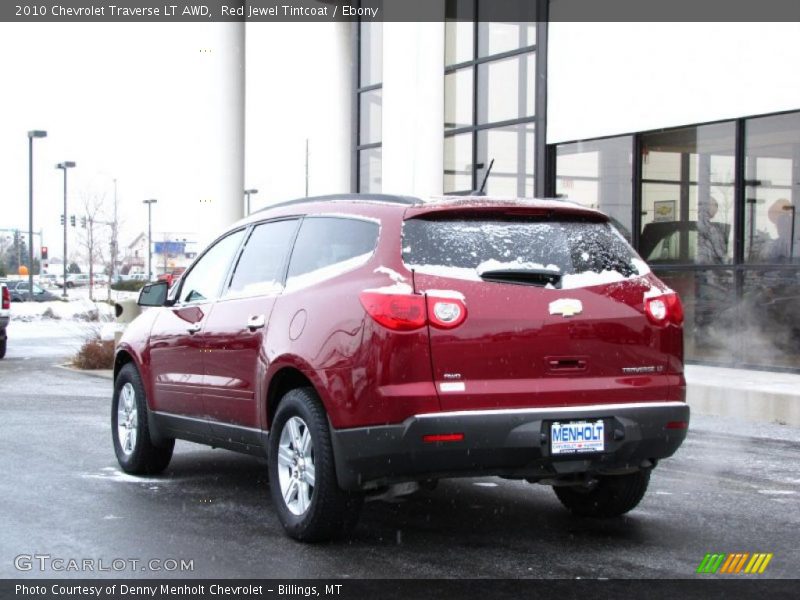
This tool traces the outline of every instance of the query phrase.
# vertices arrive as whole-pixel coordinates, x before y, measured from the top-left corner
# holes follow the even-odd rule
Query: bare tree
[[[102,249],[107,245],[106,239],[106,228],[107,222],[103,220],[105,204],[105,193],[97,193],[87,192],[82,195],[83,213],[81,217],[81,226],[85,231],[81,238],[81,244],[85,252],[89,268],[89,299],[93,301],[94,271],[94,265],[97,263],[106,264],[106,259]]]

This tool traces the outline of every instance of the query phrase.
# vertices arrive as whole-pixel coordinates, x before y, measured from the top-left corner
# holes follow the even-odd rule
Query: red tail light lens
[[[443,292],[426,295],[407,293],[386,293],[368,290],[360,294],[361,304],[374,320],[386,328],[397,331],[410,331],[421,328],[427,324],[440,329],[452,329],[463,323],[467,315],[466,305],[462,298],[451,292]]]
[[[10,293],[7,287],[4,286],[2,289],[2,309],[6,310],[10,308]]]
[[[412,294],[396,294],[367,291],[360,293],[360,302],[370,316],[378,323],[389,329],[397,331],[411,331],[422,327],[427,323],[424,296]]]
[[[684,318],[683,307],[678,295],[674,291],[660,296],[645,299],[645,311],[650,321],[656,325],[663,326],[669,323],[676,325],[682,325]]]

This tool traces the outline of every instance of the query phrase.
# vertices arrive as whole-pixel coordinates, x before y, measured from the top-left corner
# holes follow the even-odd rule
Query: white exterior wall
[[[548,75],[548,144],[733,118],[800,108],[800,23],[582,23],[554,22],[549,24]]]
[[[424,197],[442,194],[443,184],[444,82],[444,23],[402,23],[386,22],[383,27],[384,42],[383,51],[382,174],[382,192],[414,195]]]
[[[245,154],[246,158],[244,187],[259,189],[258,194],[251,196],[251,211],[282,201],[302,197],[305,193],[305,140],[309,139],[309,195],[318,195],[350,191],[352,137],[351,133],[353,82],[352,42],[353,26],[349,23],[291,23],[246,23],[247,66]]]

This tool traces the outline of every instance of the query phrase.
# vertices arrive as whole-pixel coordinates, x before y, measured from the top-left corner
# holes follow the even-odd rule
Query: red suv
[[[235,224],[206,249],[171,290],[164,281],[145,286],[138,303],[151,307],[129,325],[116,352],[112,421],[113,440],[119,464],[129,473],[157,473],[168,466],[176,437],[267,457],[271,491],[281,522],[290,536],[307,541],[331,538],[355,524],[364,494],[384,492],[390,486],[450,477],[495,475],[551,485],[565,507],[578,515],[608,517],[631,511],[642,498],[657,460],[671,456],[685,439],[689,417],[683,372],[682,308],[678,297],[654,275],[603,214],[567,202],[450,198],[429,202],[406,197],[345,195],[305,199],[270,207]]]

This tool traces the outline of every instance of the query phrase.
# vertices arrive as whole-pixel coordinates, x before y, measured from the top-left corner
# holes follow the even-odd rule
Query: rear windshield
[[[491,279],[495,277],[515,283],[512,270],[522,277],[526,272],[542,274],[553,273],[555,277],[542,279],[540,284],[555,287],[576,287],[613,281],[647,273],[647,268],[620,233],[609,223],[572,220],[475,219],[444,220],[440,219],[412,219],[404,222],[403,239],[403,258],[406,265],[420,272],[469,279]]]

